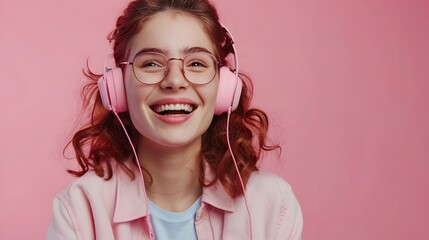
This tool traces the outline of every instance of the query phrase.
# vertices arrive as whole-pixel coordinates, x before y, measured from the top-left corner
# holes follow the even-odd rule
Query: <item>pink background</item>
[[[429,18],[429,2],[421,0],[267,0],[216,0],[223,23],[228,26],[235,37],[242,70],[251,75],[255,82],[254,105],[265,109],[271,117],[271,138],[283,146],[281,162],[272,156],[264,161],[263,167],[271,169],[286,178],[293,186],[302,206],[305,222],[303,239],[355,240],[367,239],[429,239]],[[43,239],[50,217],[50,206],[53,196],[72,180],[64,168],[75,166],[73,162],[62,157],[62,149],[77,125],[76,119],[80,109],[79,91],[84,82],[81,72],[87,58],[94,69],[101,71],[107,44],[105,38],[127,1],[85,0],[66,1],[50,0],[32,0],[12,1],[0,0],[0,108],[2,112],[0,120],[0,172],[1,184],[0,207],[0,239]]]

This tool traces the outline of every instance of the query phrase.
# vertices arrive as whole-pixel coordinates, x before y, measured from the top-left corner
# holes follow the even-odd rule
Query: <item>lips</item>
[[[186,115],[192,113],[195,109],[196,108],[195,105],[189,104],[182,103],[178,104],[166,104],[158,105],[151,107],[154,112],[161,115],[180,115],[184,114]]]
[[[191,114],[198,106],[198,105],[187,99],[164,99],[159,101],[157,101],[149,107],[153,110],[152,111],[159,115],[167,116],[171,116],[186,115]]]

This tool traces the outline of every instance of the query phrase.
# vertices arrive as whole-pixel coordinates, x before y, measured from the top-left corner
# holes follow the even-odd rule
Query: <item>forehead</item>
[[[202,22],[194,16],[183,12],[171,11],[163,11],[152,16],[143,23],[141,31],[136,34],[130,41],[130,52],[129,56],[132,58],[139,51],[146,48],[154,48],[162,50],[163,53],[168,56],[179,56],[183,55],[185,50],[191,48],[204,48],[214,54],[214,45],[202,24]]]

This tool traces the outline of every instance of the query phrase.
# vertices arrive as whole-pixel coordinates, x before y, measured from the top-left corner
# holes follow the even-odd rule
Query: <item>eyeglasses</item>
[[[212,54],[204,52],[199,52],[187,54],[184,58],[168,58],[164,55],[156,52],[144,52],[135,56],[133,62],[121,62],[122,65],[132,65],[134,74],[138,81],[145,84],[156,84],[162,81],[169,71],[169,62],[173,60],[177,60],[182,62],[181,71],[186,80],[194,84],[200,85],[207,84],[213,80],[218,70],[219,64],[218,62]]]

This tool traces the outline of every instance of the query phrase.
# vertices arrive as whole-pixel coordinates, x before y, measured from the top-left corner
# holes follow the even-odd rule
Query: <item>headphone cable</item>
[[[249,224],[249,232],[250,240],[252,240],[253,239],[252,234],[252,224],[249,206],[248,207],[248,202],[245,188],[239,169],[234,155],[232,149],[230,142],[229,133],[230,117],[232,109],[232,107],[231,105],[228,111],[227,120],[226,132],[227,130],[227,141],[229,150],[231,154],[236,171],[238,175],[243,193],[245,204],[248,216]]]
[[[138,167],[141,178],[145,200],[146,208],[146,215],[150,233],[149,234],[150,240],[154,240],[153,236],[153,232],[152,227],[150,223],[149,209],[148,200],[145,184],[144,177],[140,163],[134,146],[124,125],[117,112],[112,105],[112,111],[115,115],[119,121],[123,129],[130,144],[133,151],[133,153],[136,159],[136,163]]]

